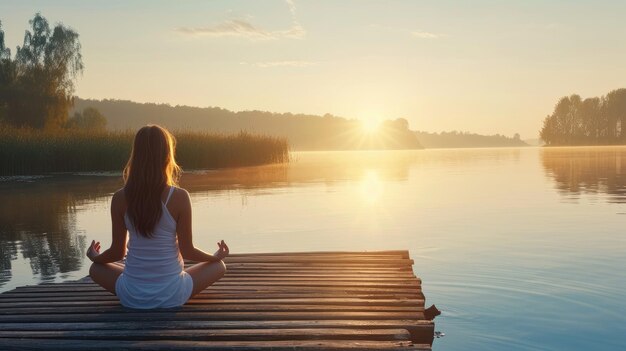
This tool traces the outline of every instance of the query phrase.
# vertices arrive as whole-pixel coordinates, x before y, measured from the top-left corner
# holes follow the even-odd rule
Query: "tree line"
[[[492,135],[482,135],[474,133],[457,131],[433,133],[422,131],[416,131],[417,138],[425,148],[472,148],[495,147],[511,147],[528,146],[528,144],[521,139],[519,134],[517,133],[510,137],[498,134]]]
[[[626,89],[618,89],[610,92],[604,96],[582,99],[578,94],[562,97],[555,106],[553,113],[545,118],[540,134],[541,139],[549,146],[568,145],[597,145],[626,144]]]
[[[381,122],[379,133],[372,135],[364,133],[360,120],[344,118],[330,114],[320,115],[269,112],[256,110],[246,111],[233,111],[217,107],[196,107],[176,105],[148,103],[141,103],[125,100],[106,99],[100,100],[75,98],[75,110],[93,107],[107,117],[107,128],[114,130],[135,129],[148,123],[156,123],[174,130],[205,130],[213,132],[229,134],[245,131],[251,133],[279,137],[288,139],[290,147],[295,150],[342,150],[365,149],[418,149],[422,148],[415,133],[409,129],[409,122],[404,117]]]

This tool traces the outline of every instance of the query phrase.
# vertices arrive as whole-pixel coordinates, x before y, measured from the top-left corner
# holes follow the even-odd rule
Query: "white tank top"
[[[175,188],[171,186],[166,201],[162,204],[162,215],[155,226],[151,237],[146,237],[136,232],[129,217],[126,213],[124,219],[129,235],[124,270],[116,282],[116,292],[122,305],[127,307],[145,309],[174,307],[183,305],[190,297],[193,287],[193,282],[191,278],[184,270],[184,262],[179,250],[176,232],[176,222],[169,212],[166,206]]]

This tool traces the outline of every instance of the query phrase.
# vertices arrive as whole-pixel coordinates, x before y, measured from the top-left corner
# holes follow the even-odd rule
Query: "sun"
[[[361,127],[364,133],[367,134],[376,134],[379,130],[380,126],[380,122],[376,120],[372,119],[361,120]]]

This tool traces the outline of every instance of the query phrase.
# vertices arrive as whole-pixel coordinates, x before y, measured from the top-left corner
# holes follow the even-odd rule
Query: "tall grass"
[[[28,129],[17,129],[0,125],[0,175],[28,175],[63,172],[120,171],[125,165],[130,153],[134,132],[125,132],[75,131],[69,130],[47,131]],[[245,166],[284,162],[288,161],[288,145],[286,139],[250,134],[243,132],[233,135],[216,134],[192,132],[173,132],[177,139],[177,160],[184,170]]]

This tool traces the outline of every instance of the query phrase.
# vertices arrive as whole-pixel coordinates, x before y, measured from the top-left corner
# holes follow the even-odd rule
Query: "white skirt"
[[[159,284],[134,281],[126,276],[122,273],[118,278],[115,285],[115,290],[121,304],[126,307],[138,309],[169,308],[182,306],[188,301],[191,296],[193,289],[193,281],[191,276],[186,272],[182,270],[181,274],[174,279]]]

